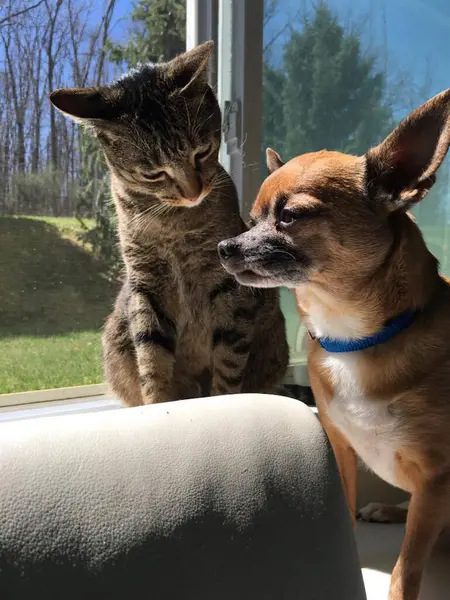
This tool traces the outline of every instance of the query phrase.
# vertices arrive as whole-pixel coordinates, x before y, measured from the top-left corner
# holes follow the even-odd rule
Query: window
[[[105,167],[95,142],[64,117],[51,111],[47,96],[49,89],[67,85],[85,85],[106,81],[139,60],[168,58],[208,38],[217,41],[212,77],[224,115],[224,141],[221,157],[237,186],[245,216],[265,175],[264,148],[271,145],[286,159],[300,153],[325,147],[358,153],[379,140],[410,109],[449,85],[445,58],[450,47],[450,5],[442,0],[360,0],[325,0],[321,2],[289,0],[99,0],[48,0],[35,6],[20,0],[10,0],[0,12],[0,75],[2,79],[0,117],[0,394],[65,387],[54,397],[69,398],[84,392],[66,390],[73,386],[101,384],[100,345],[101,328],[116,296],[117,266],[113,212],[110,203]],[[443,273],[450,274],[449,158],[440,169],[436,185],[415,212],[429,247],[440,260]],[[307,385],[302,329],[290,291],[279,291],[291,349],[290,381]]]
[[[145,0],[48,0],[39,3],[11,0],[0,9],[0,253],[0,394],[102,383],[100,337],[103,324],[112,307],[117,289],[117,257],[113,214],[105,165],[96,143],[68,119],[52,110],[47,95],[51,89],[67,86],[86,86],[105,82],[138,61],[168,59],[185,50],[186,2],[171,0],[164,3]],[[105,389],[88,387],[83,390],[54,392],[53,397],[68,398]]]
[[[334,0],[298,2],[294,0],[265,0],[263,21],[262,148],[273,146],[285,160],[300,153],[326,148],[359,154],[382,139],[395,123],[412,109],[436,93],[449,87],[447,57],[450,50],[450,4],[441,0],[411,2],[407,0]],[[437,182],[427,197],[415,208],[415,215],[430,249],[440,260],[442,272],[450,276],[450,160],[448,156],[438,173]],[[292,357],[297,377],[304,380],[304,356],[301,344],[304,333],[298,319],[293,300],[289,292],[282,289],[281,300],[287,321]]]

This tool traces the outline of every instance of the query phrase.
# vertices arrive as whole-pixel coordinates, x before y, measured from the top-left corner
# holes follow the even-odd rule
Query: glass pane
[[[11,15],[2,25],[0,40],[0,179],[0,394],[101,382],[100,338],[102,326],[116,296],[118,264],[113,214],[105,165],[94,138],[88,137],[69,119],[51,110],[47,95],[52,89],[68,86],[82,87],[106,82],[139,61],[169,59],[185,49],[185,3],[177,0],[164,3],[147,0],[78,0],[35,3],[12,0],[2,12],[2,18]]]
[[[301,153],[325,148],[360,154],[382,139],[395,123],[413,108],[449,85],[447,57],[450,50],[450,3],[446,0],[433,0],[414,2],[406,0],[326,0],[321,2],[289,0],[265,0],[264,35],[263,128],[263,151],[268,145],[279,152],[285,160]],[[443,272],[450,276],[450,160],[448,156],[438,173],[437,182],[425,200],[416,207],[415,215],[431,251],[439,258]],[[281,297],[286,316],[293,360],[297,362],[302,357],[300,324],[288,291],[282,290]]]

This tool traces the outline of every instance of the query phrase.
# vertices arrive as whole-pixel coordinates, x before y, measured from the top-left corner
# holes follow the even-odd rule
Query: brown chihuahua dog
[[[425,563],[441,531],[450,524],[450,285],[438,273],[438,262],[428,249],[408,209],[423,198],[435,182],[435,174],[447,152],[450,141],[450,89],[439,94],[412,112],[384,141],[361,157],[326,151],[305,154],[283,164],[277,152],[267,149],[269,176],[262,185],[251,214],[252,229],[218,245],[223,266],[242,284],[260,287],[284,286],[294,288],[300,314],[309,331],[308,364],[310,380],[320,417],[335,452],[353,522],[355,518],[357,454],[382,479],[412,494],[407,515],[400,508],[371,505],[362,511],[363,519],[385,521],[406,519],[406,533],[391,581],[389,600],[417,600]]]

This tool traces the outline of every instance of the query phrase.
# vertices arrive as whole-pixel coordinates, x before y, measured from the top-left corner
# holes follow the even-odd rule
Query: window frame
[[[221,155],[222,162],[230,174],[236,186],[243,216],[247,218],[251,206],[260,186],[262,177],[260,164],[262,136],[262,46],[264,0],[219,0],[219,17],[218,74],[218,96],[223,115],[224,137]]]
[[[218,41],[219,0],[186,0],[186,50],[188,51],[200,44],[206,41],[213,40],[217,49]],[[217,50],[210,59],[209,80],[210,85],[215,89],[217,85]]]
[[[100,384],[96,384],[47,389],[41,390],[34,390],[4,394],[0,394],[0,410],[10,408],[32,404],[43,404],[58,401],[71,401],[80,399],[97,397],[107,394],[107,386],[104,382]]]
[[[218,83],[218,96],[223,115],[224,135],[221,152],[221,162],[231,176],[237,188],[243,219],[247,218],[264,176],[261,166],[262,127],[263,55],[263,32],[264,0],[219,0],[219,31],[217,79]],[[309,386],[306,362],[305,357],[295,359],[290,362],[284,383]]]

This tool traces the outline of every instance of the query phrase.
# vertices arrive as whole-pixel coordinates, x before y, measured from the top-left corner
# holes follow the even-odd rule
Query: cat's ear
[[[212,53],[214,46],[214,41],[206,41],[193,49],[180,55],[168,63],[169,74],[174,81],[177,88],[182,92],[186,90],[195,83],[206,84],[208,79],[208,61]]]
[[[408,210],[410,206],[418,202],[424,197],[435,182],[436,172],[446,155],[450,142],[450,88],[432,98],[411,112],[382,143],[368,151],[366,155],[366,177],[368,193],[380,205],[389,212],[400,210]]]
[[[122,98],[120,90],[108,87],[97,87],[95,88],[64,88],[58,89],[50,93],[49,98],[53,105],[59,110],[79,122],[92,122],[113,119],[121,115],[122,109]]]
[[[285,164],[281,159],[280,155],[270,147],[266,149],[266,163],[269,174],[271,174]]]

